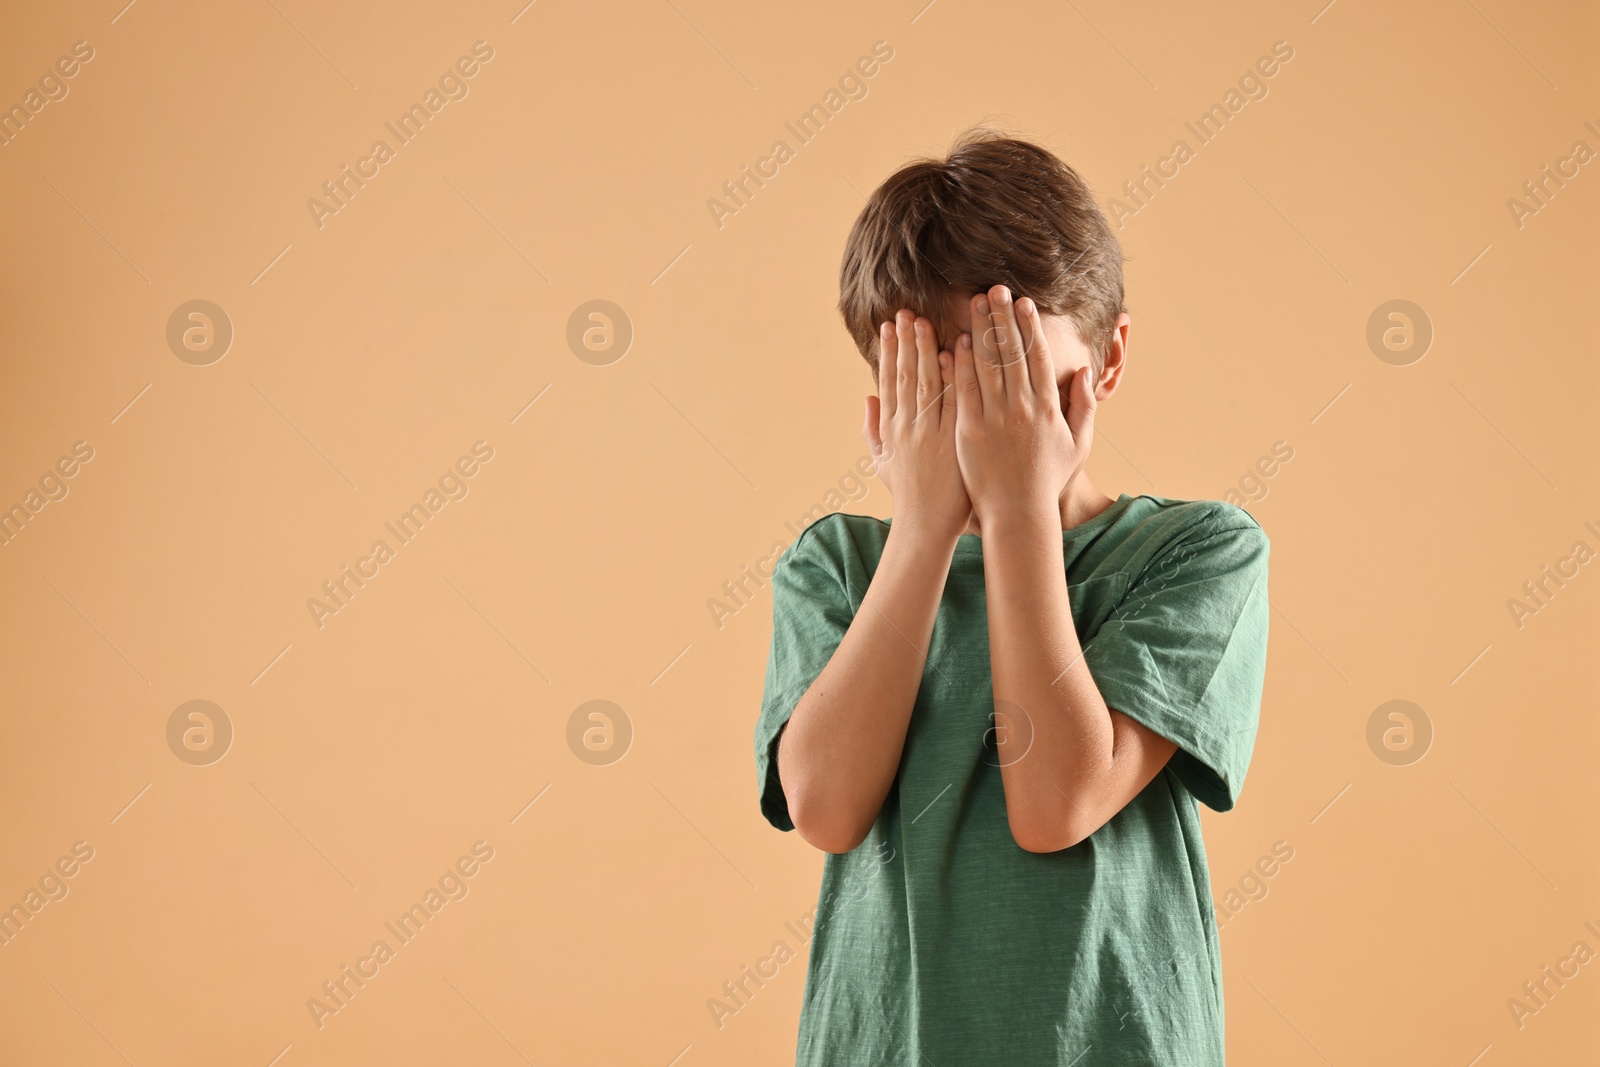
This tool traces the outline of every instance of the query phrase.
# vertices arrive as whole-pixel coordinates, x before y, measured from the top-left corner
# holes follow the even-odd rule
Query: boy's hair
[[[933,321],[941,346],[949,349],[970,324],[950,318],[949,297],[984,292],[997,283],[1033,300],[1041,312],[1069,316],[1090,352],[1095,376],[1099,376],[1119,315],[1125,310],[1121,247],[1083,179],[1049,150],[989,128],[977,127],[960,136],[944,160],[924,158],[904,166],[876,189],[847,238],[840,274],[840,314],[876,379],[878,325],[907,306]]]

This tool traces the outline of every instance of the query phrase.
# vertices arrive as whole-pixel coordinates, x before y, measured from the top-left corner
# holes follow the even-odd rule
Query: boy
[[[1097,404],[1116,393],[1127,363],[1120,248],[1082,179],[1047,150],[982,129],[962,137],[946,159],[913,162],[877,190],[850,233],[842,267],[840,311],[879,384],[867,401],[864,433],[895,501],[894,522],[836,513],[811,525],[784,554],[774,576],[774,633],[755,745],[763,815],[827,852],[797,1046],[799,1065],[907,1067],[1163,1065],[1205,1067],[1224,1063],[1222,969],[1196,801],[1222,812],[1234,806],[1253,748],[1266,657],[1268,538],[1246,512],[1226,503],[1100,494],[1085,472]]]

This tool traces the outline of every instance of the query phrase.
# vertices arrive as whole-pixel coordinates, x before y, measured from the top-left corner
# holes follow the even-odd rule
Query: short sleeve
[[[1085,647],[1083,655],[1108,707],[1124,713],[1179,746],[1169,766],[1195,797],[1219,813],[1233,808],[1250,760],[1257,730],[1265,668],[1269,607],[1267,596],[1268,538],[1254,521],[1235,511],[1248,525],[1226,525],[1219,518],[1202,522],[1161,550],[1132,585],[1124,599]]]
[[[773,632],[760,713],[754,738],[761,812],[772,825],[784,831],[794,829],[779,774],[777,756],[779,739],[794,709],[832,657],[853,619],[854,611],[838,563],[832,559],[815,533],[820,523],[808,528],[780,560],[773,575]]]

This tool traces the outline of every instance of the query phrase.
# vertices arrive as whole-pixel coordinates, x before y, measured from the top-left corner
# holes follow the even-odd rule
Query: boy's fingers
[[[1011,293],[1007,286],[994,286],[989,295],[992,317],[990,328],[1002,370],[1007,396],[1019,399],[1031,388],[1026,355]]]
[[[940,409],[942,429],[953,427],[957,400],[957,390],[955,382],[955,357],[950,351],[941,351],[938,355],[938,360],[941,378],[942,398]]]
[[[1052,360],[1042,328],[1042,321],[1036,304],[1031,298],[1024,298],[1016,302],[1019,329],[1024,333],[1023,346],[1026,356],[1028,376],[1032,387],[1041,398],[1054,394],[1056,387]]]
[[[1000,364],[1000,355],[994,344],[995,338],[990,303],[986,294],[978,294],[972,301],[972,324],[971,345],[981,394],[986,406],[999,404],[1004,398],[1006,390],[1004,376],[1004,370]]]
[[[982,414],[984,403],[970,334],[963,334],[958,341],[954,355],[954,393],[959,411],[976,416]]]
[[[913,322],[917,355],[918,378],[917,385],[917,417],[921,418],[934,403],[941,389],[941,372],[938,362],[938,349],[931,324],[927,319],[919,317]],[[939,412],[935,410],[929,415],[932,427],[937,427]]]
[[[882,407],[881,419],[892,418],[896,408],[897,356],[897,343],[892,323],[886,321],[879,326],[879,345],[878,392]]]
[[[914,418],[918,410],[916,398],[918,375],[917,354],[913,331],[913,318],[908,310],[903,309],[896,315],[894,327],[898,344],[896,390],[896,416],[908,420]]]

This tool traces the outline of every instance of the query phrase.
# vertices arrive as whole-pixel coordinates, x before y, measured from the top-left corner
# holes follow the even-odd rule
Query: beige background
[[[1581,141],[1600,151],[1593,8],[1505,3],[1124,5],[720,4],[708,0],[362,5],[78,1],[9,7],[0,39],[0,102],[18,101],[79,39],[95,54],[0,154],[4,222],[0,503],[15,504],[80,439],[95,455],[0,553],[5,658],[0,905],[10,907],[80,840],[95,853],[0,951],[0,1061],[23,1064],[752,1064],[791,1058],[805,971],[796,959],[719,1029],[706,1002],[781,941],[814,904],[821,855],[759,819],[750,745],[771,623],[767,592],[717,628],[706,602],[758,560],[856,463],[866,372],[832,310],[841,244],[866,192],[900,164],[984,118],[1051,144],[1109,201],[1280,40],[1295,57],[1122,228],[1134,325],[1127,387],[1103,408],[1092,472],[1107,491],[1220,498],[1281,440],[1295,450],[1250,508],[1272,536],[1273,630],[1260,736],[1240,807],[1205,824],[1217,898],[1282,840],[1295,854],[1223,928],[1231,1061],[1279,1064],[1574,1064],[1600,1040],[1600,963],[1590,962],[1519,1029],[1506,1001],[1598,932],[1594,636],[1600,581],[1588,564],[1519,629],[1506,602],[1600,526],[1594,462],[1597,163],[1518,226],[1506,202]],[[495,57],[320,230],[305,205],[480,39]],[[320,630],[305,606],[480,439],[495,457]],[[306,1005],[480,839],[495,857],[320,1030]],[[720,230],[706,204],[880,40],[894,58]],[[568,350],[567,319],[592,298],[622,307],[636,332],[624,359],[595,367]],[[195,367],[167,348],[168,316],[195,298],[216,302],[236,332],[224,359]],[[1394,367],[1367,347],[1367,318],[1392,298],[1424,308],[1435,337],[1421,361]],[[220,705],[236,733],[223,760],[195,767],[167,746],[168,717],[194,698]],[[1435,730],[1425,759],[1391,766],[1367,746],[1368,717],[1393,698],[1416,702]],[[568,748],[568,717],[594,698],[623,708],[635,734],[624,760],[590,766]],[[891,513],[876,481],[854,510]]]

